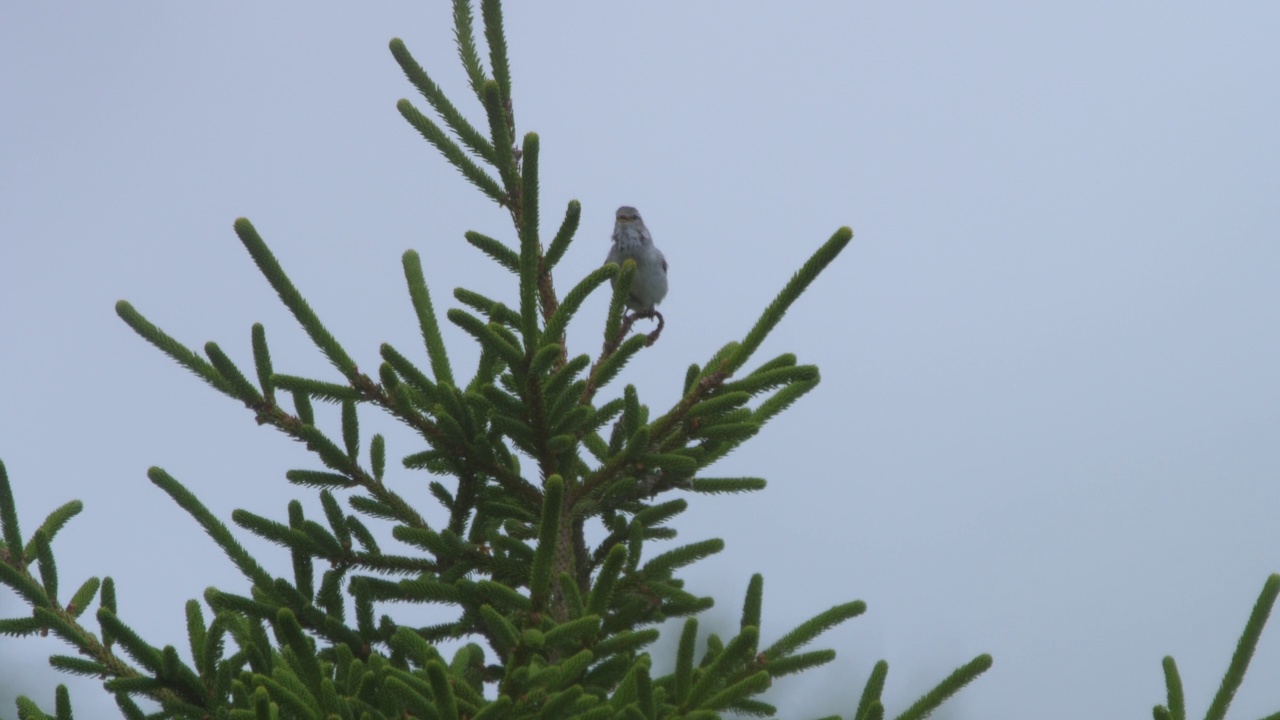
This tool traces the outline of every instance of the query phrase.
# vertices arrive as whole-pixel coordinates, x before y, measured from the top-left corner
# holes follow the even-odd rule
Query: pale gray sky
[[[675,399],[686,367],[742,333],[805,257],[842,224],[855,227],[856,240],[790,313],[759,358],[790,350],[821,367],[824,383],[716,470],[769,478],[766,492],[734,499],[695,497],[680,526],[684,540],[724,537],[728,550],[689,573],[692,589],[716,596],[723,617],[736,615],[750,573],[764,573],[766,639],[836,603],[863,598],[870,611],[824,639],[838,661],[771,690],[785,718],[848,712],[874,660],[888,659],[891,713],[975,654],[992,652],[996,666],[946,707],[947,718],[1146,717],[1163,698],[1160,657],[1179,659],[1192,712],[1203,714],[1265,577],[1280,569],[1280,82],[1280,5],[1131,3],[754,4],[750,3],[511,3],[507,18],[518,128],[541,133],[544,231],[552,233],[569,198],[583,202],[582,230],[557,279],[562,291],[603,260],[616,206],[637,205],[671,263],[666,333],[626,371],[655,411]],[[395,100],[416,97],[385,47],[397,35],[473,118],[481,117],[454,57],[447,3],[376,4],[356,10],[297,3],[146,4],[5,4],[0,20],[0,444],[29,532],[51,508],[77,497],[88,507],[55,543],[64,588],[95,574],[116,577],[122,615],[153,642],[184,645],[182,603],[212,584],[243,590],[238,574],[187,516],[144,478],[148,465],[164,466],[224,518],[237,506],[278,518],[292,495],[283,471],[312,464],[305,453],[143,343],[112,312],[121,297],[193,348],[211,339],[247,363],[251,323],[265,322],[279,371],[335,378],[262,280],[230,229],[234,217],[250,217],[333,332],[370,372],[381,341],[416,351],[416,332],[398,261],[405,248],[420,251],[439,307],[457,284],[510,298],[510,278],[461,240],[469,228],[510,240],[509,223],[397,116]],[[114,713],[95,681],[51,676],[41,659],[63,645],[0,639],[2,676],[49,706],[56,681],[69,681],[82,716]],[[1280,626],[1268,629],[1232,716],[1280,711]],[[602,301],[585,308],[571,341],[595,349]],[[403,431],[367,415],[365,428],[388,432],[394,458],[419,449]],[[465,334],[447,329],[459,370],[475,356]],[[397,470],[393,481],[421,496],[422,477]],[[14,596],[0,593],[0,617],[24,612]],[[288,556],[255,544],[283,570]]]

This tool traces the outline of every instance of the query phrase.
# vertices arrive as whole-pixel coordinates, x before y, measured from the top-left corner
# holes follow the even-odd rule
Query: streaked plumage
[[[653,243],[652,237],[635,207],[624,206],[617,209],[615,229],[612,238],[612,246],[606,258],[606,263],[616,263],[620,265],[628,259],[634,260],[637,266],[627,303],[628,307],[639,312],[649,312],[664,299],[668,289],[667,263],[662,253]]]

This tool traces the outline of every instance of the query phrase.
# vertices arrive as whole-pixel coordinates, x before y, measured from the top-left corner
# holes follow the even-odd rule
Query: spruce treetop
[[[677,545],[670,521],[688,508],[686,493],[709,495],[763,490],[763,478],[710,476],[710,466],[754,437],[767,422],[819,385],[819,370],[787,353],[760,362],[755,353],[789,308],[849,244],[853,231],[840,227],[804,261],[745,335],[688,367],[677,402],[653,411],[621,376],[631,358],[655,346],[659,332],[635,333],[635,323],[653,313],[652,288],[636,295],[637,258],[625,254],[580,278],[561,295],[552,279],[577,234],[582,208],[571,200],[549,242],[540,235],[539,138],[519,130],[500,1],[482,0],[477,17],[469,0],[453,1],[454,39],[472,98],[455,105],[398,38],[390,41],[391,54],[428,108],[400,99],[399,113],[472,185],[507,213],[513,225],[506,240],[468,231],[464,239],[514,276],[516,307],[496,301],[491,290],[457,288],[443,317],[479,344],[479,361],[465,372],[453,365],[417,251],[403,253],[403,274],[422,340],[422,348],[379,347],[377,368],[363,368],[323,323],[249,220],[237,219],[233,228],[255,265],[336,373],[313,379],[276,370],[263,325],[251,327],[252,364],[237,362],[212,341],[195,351],[157,327],[127,301],[116,312],[139,335],[215,390],[248,407],[254,421],[306,446],[312,462],[285,475],[290,483],[316,491],[324,514],[313,518],[294,500],[280,518],[239,509],[227,525],[167,470],[152,467],[147,477],[201,525],[245,577],[246,589],[211,589],[186,605],[188,637],[182,646],[152,644],[127,625],[110,578],[89,578],[68,596],[58,584],[51,541],[81,506],[75,501],[56,510],[31,536],[22,535],[8,482],[0,466],[0,579],[33,608],[32,616],[0,620],[0,634],[54,634],[76,651],[49,660],[64,671],[101,678],[126,718],[400,718],[494,720],[505,718],[715,718],[726,712],[768,716],[778,711],[759,697],[776,679],[832,661],[834,651],[805,649],[819,634],[865,611],[862,601],[838,604],[783,634],[762,630],[763,580],[749,580],[740,621],[731,637],[699,636],[697,616],[714,602],[684,590],[683,569],[723,549],[715,537]],[[410,427],[421,442],[389,469],[385,437],[361,433],[361,418],[382,413]],[[609,293],[609,306],[594,348],[570,348],[565,333],[590,294]],[[985,654],[956,669],[901,717],[923,717],[992,664]],[[289,575],[278,576],[235,539],[239,530],[258,535],[288,551]],[[879,718],[887,664],[875,667],[852,718]],[[654,658],[647,650],[658,637],[658,623],[686,617],[674,658]],[[406,603],[442,606],[440,624],[419,627],[397,620],[396,607]],[[61,688],[51,716],[26,697],[19,701],[20,717],[70,717],[70,700]],[[435,504],[415,507],[397,488],[425,477]],[[316,422],[316,402],[340,407],[338,428]],[[384,547],[371,523],[387,527],[396,547]],[[438,647],[447,640],[461,646],[447,659]]]

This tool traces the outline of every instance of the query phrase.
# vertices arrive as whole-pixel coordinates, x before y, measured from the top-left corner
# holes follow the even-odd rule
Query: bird
[[[621,265],[629,258],[637,264],[626,305],[636,312],[637,316],[650,317],[658,315],[655,306],[663,300],[668,291],[667,262],[663,254],[656,246],[649,231],[635,207],[623,206],[616,211],[616,223],[612,238],[612,245],[605,262]]]

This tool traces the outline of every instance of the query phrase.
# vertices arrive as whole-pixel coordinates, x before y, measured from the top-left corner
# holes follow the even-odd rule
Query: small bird
[[[640,316],[658,316],[655,306],[663,300],[668,291],[667,271],[668,265],[662,253],[653,243],[652,237],[635,207],[623,206],[616,211],[616,222],[612,240],[612,245],[605,262],[622,265],[627,259],[633,259],[637,266],[626,304]]]

